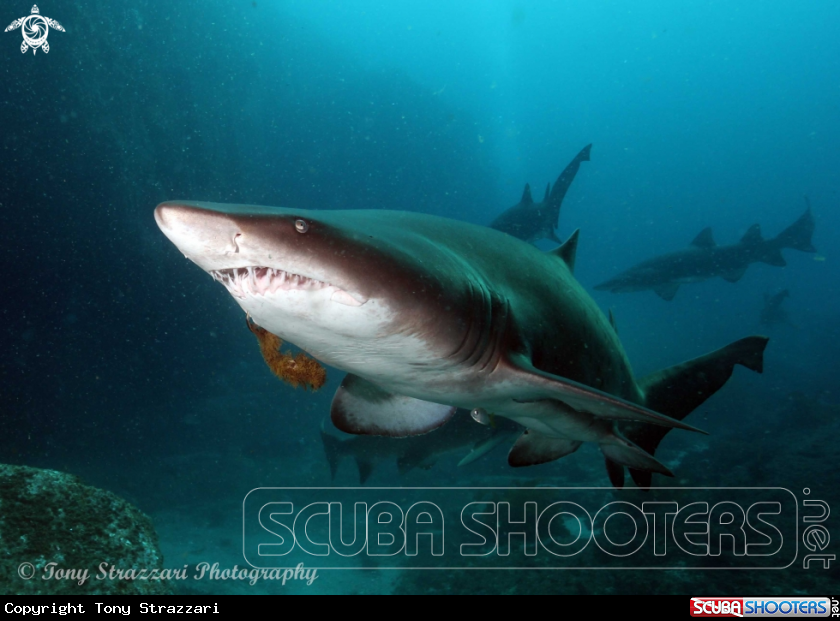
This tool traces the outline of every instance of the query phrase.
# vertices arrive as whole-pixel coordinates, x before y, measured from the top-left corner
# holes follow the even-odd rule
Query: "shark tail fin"
[[[812,237],[815,227],[815,223],[811,209],[809,200],[806,196],[806,211],[799,219],[779,234],[774,240],[779,248],[788,248],[811,253],[816,252],[816,248],[812,244]]]
[[[592,145],[590,144],[583,148],[559,175],[549,193],[547,192],[546,200],[548,207],[557,211],[558,217],[562,202],[580,167],[581,162],[586,161],[590,161],[590,153]]]
[[[659,412],[681,421],[720,389],[730,378],[736,365],[740,365],[758,373],[763,373],[763,354],[769,339],[763,336],[753,336],[742,339],[712,353],[655,373],[641,380],[640,385],[646,396],[646,407]],[[622,431],[628,439],[652,455],[669,431],[666,427],[634,422],[620,425]],[[640,488],[649,488],[651,484],[651,472],[631,467],[630,474]]]
[[[341,446],[342,440],[327,432],[326,429],[326,419],[321,421],[320,433],[325,453],[330,469],[331,477],[331,481],[334,481],[337,473],[338,466],[342,453]]]

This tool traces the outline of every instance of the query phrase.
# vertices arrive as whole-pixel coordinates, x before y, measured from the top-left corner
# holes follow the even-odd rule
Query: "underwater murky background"
[[[0,362],[0,462],[69,471],[132,502],[154,519],[168,567],[208,561],[242,565],[242,501],[255,486],[331,486],[319,428],[342,374],[332,369],[327,386],[315,395],[283,385],[270,374],[234,300],[163,237],[151,216],[156,203],[175,198],[331,209],[374,208],[412,210],[486,224],[518,200],[527,181],[538,193],[585,144],[595,145],[562,205],[560,236],[582,228],[576,275],[603,309],[614,308],[623,342],[638,375],[694,357],[752,333],[770,335],[763,376],[738,369],[730,383],[687,421],[711,432],[711,436],[672,432],[656,455],[675,470],[680,486],[780,486],[799,492],[805,487],[838,505],[837,441],[840,422],[840,272],[835,251],[840,243],[840,122],[840,5],[832,1],[750,2],[348,1],[122,2],[53,0],[39,9],[63,24],[67,33],[50,32],[50,54],[20,54],[20,31],[0,35],[0,280],[2,355]],[[325,572],[312,587],[197,583],[182,588],[202,592],[486,592],[751,594],[824,592],[837,573],[793,568],[780,572],[532,572]],[[593,286],[645,258],[686,247],[700,230],[712,225],[718,243],[735,243],[754,222],[772,237],[802,214],[806,194],[815,209],[817,255],[786,250],[787,268],[755,264],[737,285],[719,279],[684,287],[670,304],[650,292],[621,295],[593,291]],[[588,448],[552,464],[516,470],[508,468],[503,448],[461,469],[457,453],[401,476],[393,462],[381,462],[366,483],[379,486],[609,486],[599,452]],[[788,324],[759,326],[764,294],[790,289]],[[358,486],[357,468],[350,459],[339,464],[335,485]],[[24,2],[6,2],[0,17],[8,23],[32,8]]]

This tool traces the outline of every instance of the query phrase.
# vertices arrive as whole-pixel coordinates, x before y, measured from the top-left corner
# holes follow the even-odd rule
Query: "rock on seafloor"
[[[100,566],[122,570],[162,569],[163,557],[159,549],[157,536],[150,518],[128,502],[109,492],[86,485],[78,477],[57,471],[0,464],[0,595],[25,594],[169,594],[173,587],[165,580],[101,579]],[[58,570],[77,570],[73,578],[58,578]],[[88,572],[83,584],[79,584],[84,569]]]

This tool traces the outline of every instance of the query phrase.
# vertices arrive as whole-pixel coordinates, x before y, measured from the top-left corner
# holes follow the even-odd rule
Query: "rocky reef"
[[[168,581],[140,579],[105,578],[99,568],[123,570],[161,570],[163,561],[156,533],[150,519],[133,505],[109,492],[86,485],[78,477],[57,471],[0,464],[0,595],[23,594],[168,594],[172,588]]]

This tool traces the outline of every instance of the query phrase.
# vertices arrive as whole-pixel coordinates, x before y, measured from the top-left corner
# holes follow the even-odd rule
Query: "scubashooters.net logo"
[[[690,604],[690,616],[695,617],[776,617],[797,618],[824,617],[837,616],[832,614],[832,605],[834,601],[826,597],[795,597],[781,598],[759,597],[730,597],[726,598],[712,597],[693,597]]]
[[[50,28],[61,32],[65,32],[64,27],[57,21],[47,17],[40,15],[40,11],[37,5],[33,5],[30,15],[19,18],[13,21],[10,25],[6,27],[5,32],[9,32],[20,28],[23,36],[23,41],[20,48],[22,53],[26,53],[31,48],[34,56],[40,47],[45,54],[51,50],[47,39],[49,34]]]
[[[252,567],[289,567],[301,562],[312,568],[366,568],[493,569],[499,568],[757,570],[788,568],[797,563],[828,569],[835,556],[826,552],[830,539],[824,523],[818,531],[808,529],[809,512],[801,512],[797,495],[783,488],[658,488],[647,492],[633,488],[532,488],[261,488],[251,491],[243,502],[243,554]],[[815,516],[825,521],[828,509]]]

